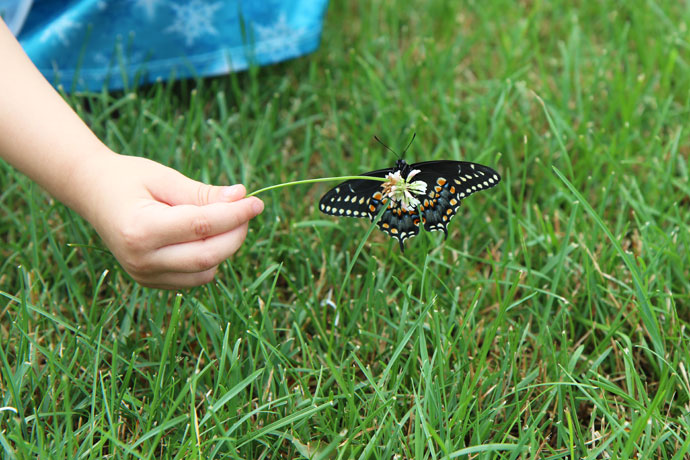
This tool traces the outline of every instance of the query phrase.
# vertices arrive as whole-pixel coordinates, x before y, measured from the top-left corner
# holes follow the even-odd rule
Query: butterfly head
[[[411,171],[411,167],[410,166],[406,161],[402,159],[398,159],[396,162],[395,167],[392,169],[395,171],[400,171],[400,174],[403,179],[407,179],[408,176]]]

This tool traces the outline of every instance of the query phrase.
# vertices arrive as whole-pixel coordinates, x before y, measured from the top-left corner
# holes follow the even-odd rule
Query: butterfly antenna
[[[400,158],[400,156],[393,150],[384,143],[375,135],[374,137],[377,142],[378,142],[388,150],[392,152],[399,160]]]
[[[414,132],[412,137],[406,148],[404,150],[402,155],[404,156],[404,155],[414,140],[416,136],[416,132]]]

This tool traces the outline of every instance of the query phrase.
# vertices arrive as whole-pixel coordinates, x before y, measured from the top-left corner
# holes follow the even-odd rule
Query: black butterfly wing
[[[409,238],[416,236],[420,231],[419,226],[421,221],[419,212],[415,209],[404,210],[398,202],[389,202],[388,198],[382,197],[381,192],[376,192],[372,201],[378,204],[379,207],[388,203],[388,207],[383,213],[377,225],[381,230],[398,241],[401,249],[404,253],[404,241]],[[383,201],[378,201],[381,197]]]
[[[373,219],[377,214],[379,207],[381,203],[372,203],[372,197],[381,187],[382,182],[363,179],[352,179],[344,182],[335,187],[324,194],[319,203],[319,209],[326,214],[342,217],[352,217]],[[362,174],[362,176],[385,177],[388,173],[393,171],[392,167]]]
[[[501,179],[499,174],[492,168],[471,162],[451,161],[442,160],[417,163],[411,165],[411,169],[421,171],[411,179],[414,180],[423,180],[427,185],[427,191],[423,198],[419,196],[417,197],[421,202],[419,207],[424,225],[426,231],[442,231],[447,235],[447,225],[456,213],[463,199],[476,192],[493,187],[499,183]]]
[[[402,250],[404,250],[403,241],[418,234],[420,220],[418,212],[414,210],[404,211],[397,202],[392,202],[382,194],[382,182],[363,179],[354,179],[342,183],[327,192],[320,200],[319,209],[326,214],[342,217],[348,217],[367,218],[373,221],[383,205],[388,205],[377,224],[378,228],[398,241]],[[394,167],[361,174],[365,176],[384,177],[389,173],[394,172]]]

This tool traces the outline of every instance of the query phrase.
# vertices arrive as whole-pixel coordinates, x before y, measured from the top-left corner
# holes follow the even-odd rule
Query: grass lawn
[[[0,164],[0,406],[10,406],[0,412],[0,446],[2,458],[369,459],[567,459],[690,459],[690,185],[688,178],[690,143],[690,6],[677,1],[404,1],[333,2],[329,8],[321,49],[309,57],[219,78],[129,89],[123,92],[65,96],[103,140],[116,151],[155,159],[196,179],[219,184],[243,182],[250,191],[285,181],[352,174],[393,165],[396,158],[373,140],[374,134],[400,152],[414,131],[418,136],[405,156],[408,162],[449,159],[477,162],[496,168],[504,178],[499,186],[466,199],[449,227],[449,235],[423,233],[407,242],[404,254],[393,240],[363,221],[325,216],[316,209],[320,196],[334,184],[303,185],[266,192],[264,213],[252,223],[246,245],[221,268],[216,283],[189,291],[169,292],[140,288],[122,271],[89,225],[9,166]]]

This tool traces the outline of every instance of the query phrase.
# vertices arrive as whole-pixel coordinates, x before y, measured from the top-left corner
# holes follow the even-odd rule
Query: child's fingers
[[[152,253],[149,263],[151,270],[157,270],[169,272],[192,273],[202,272],[213,268],[228,258],[237,251],[242,244],[247,234],[248,224],[244,223],[225,233],[202,240],[170,245],[159,249]]]
[[[170,245],[201,240],[225,233],[249,221],[263,211],[263,202],[257,198],[252,197],[231,203],[215,203],[204,206],[181,205],[162,209],[145,222],[141,222],[141,233],[151,238],[147,243],[148,247],[161,248]]]
[[[169,289],[188,288],[205,284],[211,282],[215,277],[217,270],[217,266],[201,272],[191,273],[168,272],[158,273],[151,275],[138,278],[140,279],[135,278],[138,283],[148,287],[162,289]]]

